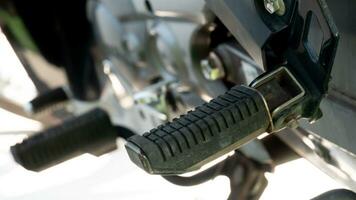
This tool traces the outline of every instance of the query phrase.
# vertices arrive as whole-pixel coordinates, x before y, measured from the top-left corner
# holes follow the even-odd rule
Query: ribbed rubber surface
[[[25,140],[21,143],[11,147],[11,151],[16,161],[21,165],[27,169],[35,171],[40,171],[84,153],[91,153],[95,155],[100,155],[116,148],[116,139],[117,135],[116,130],[111,124],[109,117],[106,112],[100,109],[96,109],[81,116],[66,121],[58,126],[49,129],[34,135]]]
[[[269,115],[263,100],[259,93],[255,90],[247,87],[240,86],[233,88],[225,94],[199,107],[185,115],[168,123],[150,131],[142,136],[134,136],[129,139],[126,148],[132,161],[148,172],[154,174],[180,174],[200,168],[204,164],[224,154],[237,148],[241,145],[263,133],[269,126]]]

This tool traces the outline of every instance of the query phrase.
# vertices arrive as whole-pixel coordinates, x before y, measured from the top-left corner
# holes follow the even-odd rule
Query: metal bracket
[[[262,78],[258,79],[251,84],[251,86],[261,92],[267,104],[270,111],[272,120],[272,124],[270,132],[274,132],[285,127],[285,125],[289,122],[286,118],[296,118],[292,112],[291,116],[287,116],[283,115],[284,112],[288,110],[288,109],[302,100],[306,93],[304,88],[302,86],[290,71],[285,67],[281,67],[276,70],[268,74],[263,75]],[[279,124],[275,123],[281,121],[281,117],[285,118],[282,120],[285,123]]]

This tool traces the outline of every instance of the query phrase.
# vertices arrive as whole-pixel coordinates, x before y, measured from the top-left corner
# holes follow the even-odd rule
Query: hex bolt
[[[285,5],[284,0],[264,0],[264,5],[266,9],[270,14],[274,14],[274,13],[280,16],[283,16],[285,14],[286,10],[286,9]]]
[[[213,52],[211,52],[207,58],[201,61],[200,66],[205,79],[213,81],[215,80],[222,79],[224,76],[225,78],[225,71],[222,63],[219,57]]]

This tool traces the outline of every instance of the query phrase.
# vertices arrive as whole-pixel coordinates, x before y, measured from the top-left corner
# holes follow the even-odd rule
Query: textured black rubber
[[[212,160],[235,149],[253,139],[267,130],[270,125],[270,121],[269,112],[262,96],[255,89],[242,86],[238,86],[233,88],[226,93],[186,114],[145,134],[141,136],[136,135],[128,139],[126,146],[127,151],[131,160],[137,165],[149,173],[166,175],[179,174],[184,173],[198,169],[203,165]]]
[[[90,153],[98,156],[113,150],[116,148],[117,129],[111,124],[110,119],[107,113],[100,109],[95,109],[81,116],[70,119],[59,125],[34,135],[26,139],[22,142],[11,147],[12,154],[16,162],[17,162],[25,168],[34,171],[40,171],[85,153]]]
[[[59,87],[42,94],[33,99],[29,104],[31,106],[29,111],[33,113],[34,114],[41,112],[45,110],[50,109],[55,106],[65,102],[68,101],[69,97],[67,95],[65,91],[62,87]]]

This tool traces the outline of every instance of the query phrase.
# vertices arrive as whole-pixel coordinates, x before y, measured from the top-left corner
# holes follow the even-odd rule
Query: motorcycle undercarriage
[[[301,127],[297,128],[299,118],[307,118],[311,123],[321,118],[319,105],[327,90],[338,42],[339,33],[331,17],[325,1],[234,1],[230,0],[191,2],[188,11],[165,10],[165,2],[120,0],[120,3],[105,0],[99,1],[92,0],[87,3],[87,14],[93,28],[99,51],[97,69],[99,78],[104,84],[100,99],[84,106],[77,102],[72,105],[81,116],[66,121],[58,126],[44,131],[11,148],[16,161],[29,170],[40,171],[85,152],[100,155],[115,149],[115,138],[120,137],[128,140],[126,148],[132,161],[149,173],[162,175],[167,181],[184,186],[199,184],[220,175],[229,177],[231,189],[230,199],[258,199],[267,185],[265,172],[272,172],[275,166],[303,156],[303,151],[293,148],[293,138],[298,141],[310,140],[314,151],[330,165],[338,165],[334,158],[328,157],[329,149],[322,145],[327,141]],[[57,103],[43,97],[54,94],[49,92],[32,101],[30,108],[34,114],[53,107]],[[229,152],[233,152],[226,159],[190,177],[177,175],[195,170]],[[71,91],[59,89],[61,103],[76,95]],[[234,132],[242,132],[243,137],[225,139]],[[348,186],[354,188],[354,182],[349,175]],[[201,118],[201,125],[193,118]],[[194,108],[185,117],[181,115]],[[153,131],[140,135],[151,128]],[[260,136],[266,132],[274,134]],[[234,114],[240,111],[240,117]],[[97,130],[104,133],[98,135]]]

